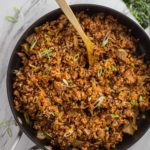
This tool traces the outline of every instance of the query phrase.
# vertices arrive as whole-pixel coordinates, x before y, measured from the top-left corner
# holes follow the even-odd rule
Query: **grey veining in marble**
[[[12,137],[9,137],[11,133],[7,133],[7,129],[9,126],[5,126],[7,127],[1,125],[2,121],[13,119],[8,103],[6,89],[6,75],[9,59],[13,50],[13,49],[20,37],[24,32],[32,23],[45,14],[57,8],[59,8],[58,7],[54,0],[0,0],[0,150],[10,150],[12,144],[13,144],[15,136],[17,135],[18,131],[18,127],[13,124],[10,127],[12,130]],[[82,3],[88,3],[99,4],[107,6],[115,9],[119,11],[124,13],[136,21],[134,18],[129,12],[122,0],[69,0],[67,1],[71,4]],[[150,137],[150,129],[136,144],[132,146],[129,150],[148,150],[150,149],[150,145],[149,141]],[[28,150],[29,148],[35,144],[27,138],[26,135],[23,135],[21,140],[16,148],[16,150]],[[15,15],[13,9],[14,6],[17,6],[21,8],[21,12],[18,19],[18,22],[14,24],[9,22],[5,20],[5,16],[8,15]],[[149,30],[147,30],[147,33],[149,33]]]

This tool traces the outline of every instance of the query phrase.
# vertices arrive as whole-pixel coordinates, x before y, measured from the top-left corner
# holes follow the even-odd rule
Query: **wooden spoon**
[[[89,65],[92,65],[94,63],[94,59],[93,52],[94,45],[87,35],[86,35],[78,21],[73,12],[67,3],[66,0],[56,0],[57,3],[60,7],[68,19],[72,24],[79,34],[84,42],[87,49],[88,57]]]

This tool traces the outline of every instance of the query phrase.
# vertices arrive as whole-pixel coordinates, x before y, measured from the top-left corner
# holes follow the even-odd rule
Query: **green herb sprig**
[[[14,9],[15,15],[13,16],[6,16],[5,19],[10,22],[13,23],[14,23],[18,22],[19,16],[19,15],[21,11],[19,8],[15,7],[12,9]]]
[[[10,22],[15,23],[18,21],[16,17],[10,16],[6,16],[5,19]]]

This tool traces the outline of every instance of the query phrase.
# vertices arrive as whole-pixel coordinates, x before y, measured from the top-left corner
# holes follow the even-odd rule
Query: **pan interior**
[[[8,97],[11,109],[16,120],[22,130],[28,135],[30,139],[36,143],[39,146],[44,149],[48,141],[45,140],[41,141],[36,138],[35,137],[36,132],[28,125],[25,122],[23,115],[19,113],[14,109],[13,98],[13,89],[12,87],[13,81],[15,77],[13,73],[13,70],[20,68],[22,66],[21,61],[17,55],[17,53],[21,48],[20,46],[30,34],[34,32],[34,28],[48,21],[51,21],[56,19],[63,13],[58,9],[47,14],[41,18],[28,28],[28,29],[23,35],[18,42],[13,52],[9,63],[7,77],[7,87]],[[150,51],[148,51],[148,50],[150,46],[150,41],[149,39],[141,28],[137,25],[130,19],[126,17],[120,13],[116,11],[106,7],[94,5],[83,4],[81,5],[73,5],[72,8],[74,12],[84,11],[88,13],[89,15],[97,13],[103,13],[107,15],[111,15],[118,19],[118,21],[126,26],[130,29],[132,30],[132,32],[133,36],[137,39],[139,39],[137,50],[137,55],[141,55],[146,52],[145,58],[145,62],[149,62],[150,58]],[[150,112],[146,112],[145,115],[146,115],[146,119],[141,121],[140,119],[138,122],[139,130],[132,136],[125,135],[124,138],[123,142],[119,143],[116,147],[115,149],[118,150],[124,150],[131,146],[134,143],[143,136],[144,133],[148,130],[150,122]],[[18,117],[22,120],[22,124],[18,121]],[[59,147],[55,147],[54,149],[59,149]]]

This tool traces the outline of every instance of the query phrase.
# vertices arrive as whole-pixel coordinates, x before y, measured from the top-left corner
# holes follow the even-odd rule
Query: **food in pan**
[[[14,94],[14,102],[16,110],[24,114],[25,119],[28,125],[32,123],[31,127],[37,131],[37,137],[41,139],[48,139],[51,145],[59,145],[61,149],[66,149],[69,145],[84,150],[94,150],[100,147],[105,147],[106,149],[115,148],[116,144],[122,141],[125,134],[133,135],[138,129],[137,120],[145,117],[144,112],[150,109],[149,95],[150,89],[150,69],[148,65],[144,60],[144,55],[137,55],[136,48],[138,43],[138,39],[136,39],[131,35],[131,31],[111,16],[106,16],[102,14],[89,15],[81,11],[77,16],[85,32],[96,45],[94,52],[95,62],[92,67],[88,65],[87,54],[84,44],[77,32],[63,14],[56,20],[44,24],[35,28],[35,32],[28,37],[22,45],[22,49],[18,53],[22,63],[22,67],[15,71],[15,79],[13,84]]]

